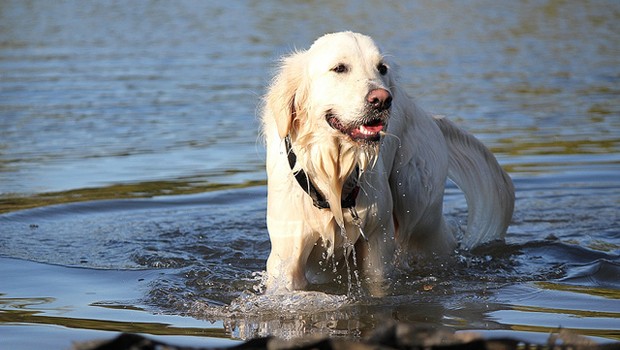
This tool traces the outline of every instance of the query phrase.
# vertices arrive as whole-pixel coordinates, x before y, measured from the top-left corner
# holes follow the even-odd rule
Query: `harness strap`
[[[330,205],[329,203],[308,177],[303,169],[293,172],[294,177],[303,190],[311,197],[314,206],[320,209],[329,209]],[[341,208],[351,208],[355,207],[356,200],[360,189],[357,183],[350,193],[341,202]],[[291,170],[295,167],[297,158],[295,153],[293,152],[290,137],[288,134],[285,138],[285,143],[288,160]],[[356,166],[356,174],[359,175],[359,166]]]

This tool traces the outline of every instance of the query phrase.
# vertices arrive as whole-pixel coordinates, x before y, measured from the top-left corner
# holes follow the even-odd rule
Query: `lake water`
[[[142,333],[179,344],[214,346],[269,334],[290,337],[314,333],[359,337],[390,320],[476,331],[490,337],[507,336],[542,342],[559,326],[601,341],[620,340],[620,5],[615,1],[503,1],[438,2],[432,1],[391,2],[297,1],[286,2],[126,1],[2,1],[0,9],[0,348],[67,348],[75,340],[111,337],[121,331]],[[513,178],[517,192],[516,211],[505,243],[470,252],[459,251],[448,261],[423,264],[393,280],[389,295],[383,299],[315,291],[275,297],[259,293],[270,245],[265,224],[266,196],[263,145],[258,135],[257,107],[279,56],[310,45],[320,34],[347,29],[368,33],[400,64],[401,82],[425,109],[448,116],[487,144]],[[463,197],[454,186],[448,187],[445,208],[453,224],[462,224],[467,216]]]

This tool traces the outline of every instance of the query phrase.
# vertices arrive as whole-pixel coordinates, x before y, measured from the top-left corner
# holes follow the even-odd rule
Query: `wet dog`
[[[385,57],[370,37],[349,31],[321,36],[308,50],[296,52],[284,58],[265,98],[262,114],[263,132],[267,146],[268,199],[267,222],[272,248],[267,264],[268,290],[302,290],[310,283],[326,283],[351,260],[369,284],[381,284],[394,268],[411,255],[419,258],[450,253],[458,244],[442,213],[445,182],[448,176],[464,191],[468,206],[468,226],[461,244],[466,248],[503,238],[513,213],[514,191],[510,177],[503,171],[490,151],[479,141],[444,118],[431,116],[417,106],[399,85],[393,63]]]

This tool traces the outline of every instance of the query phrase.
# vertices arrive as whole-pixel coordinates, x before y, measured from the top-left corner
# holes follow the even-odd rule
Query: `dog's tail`
[[[472,135],[460,129],[447,119],[439,116],[434,118],[445,138],[449,149],[449,176],[464,193],[468,208],[468,220],[466,232],[462,244],[466,248],[472,248],[480,244],[503,238],[513,215],[515,197],[513,184],[507,173],[502,169],[493,155],[483,144]]]

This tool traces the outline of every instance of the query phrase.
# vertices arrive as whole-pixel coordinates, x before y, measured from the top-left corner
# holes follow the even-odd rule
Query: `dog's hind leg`
[[[467,248],[472,248],[480,244],[503,238],[512,217],[515,197],[513,184],[507,173],[502,169],[493,155],[480,141],[470,134],[460,129],[448,120],[442,117],[434,117],[445,138],[449,151],[449,176],[464,193],[468,207],[468,220],[466,233],[462,245]]]

